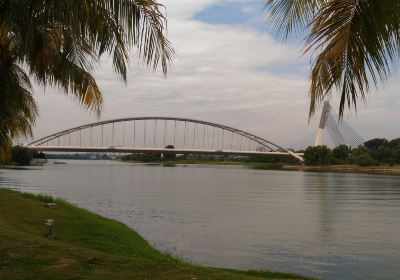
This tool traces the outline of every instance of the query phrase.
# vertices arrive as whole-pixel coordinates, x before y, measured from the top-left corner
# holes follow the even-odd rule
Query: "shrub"
[[[175,152],[164,152],[163,155],[163,159],[167,160],[172,159],[176,159],[176,155]],[[170,149],[173,150],[174,148],[174,146],[172,145],[168,145],[164,148],[166,149]]]
[[[332,150],[332,157],[340,161],[341,160],[345,160],[349,157],[351,150],[347,145],[340,145]]]
[[[327,165],[330,163],[331,155],[331,151],[328,147],[324,146],[318,146],[314,147],[309,147],[305,150],[304,155],[305,163],[308,165]]]
[[[358,157],[358,165],[361,166],[370,166],[379,165],[379,162],[378,162],[372,158],[373,157],[369,154],[364,154]]]
[[[20,165],[29,165],[33,157],[33,155],[32,151],[25,147],[21,146],[13,146],[11,150],[11,158],[13,163]]]

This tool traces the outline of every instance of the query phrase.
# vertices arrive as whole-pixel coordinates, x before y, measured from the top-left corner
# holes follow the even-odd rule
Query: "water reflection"
[[[85,162],[81,161],[62,165],[48,165],[40,169],[30,170],[0,170],[0,185],[32,192],[42,192],[66,198],[81,206],[124,222],[134,228],[154,245],[161,249],[201,264],[241,268],[267,269],[300,273],[330,279],[398,279],[400,275],[398,264],[400,257],[400,177],[350,174],[284,172],[246,169],[238,167],[181,166],[171,167],[135,165],[107,162]]]

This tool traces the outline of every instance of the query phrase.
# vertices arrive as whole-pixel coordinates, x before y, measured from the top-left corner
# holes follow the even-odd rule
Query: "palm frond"
[[[44,87],[49,85],[60,87],[65,93],[73,95],[84,107],[100,112],[103,100],[101,92],[92,74],[102,54],[106,54],[112,57],[114,71],[126,82],[126,77],[130,51],[135,50],[150,68],[157,69],[160,64],[165,75],[174,55],[170,42],[166,38],[166,20],[162,6],[154,0],[48,0],[38,1],[0,0],[0,128],[0,148],[10,142],[13,136],[29,134],[37,113],[36,105],[31,94],[30,80],[24,71],[17,65],[22,65],[37,82]]]
[[[342,117],[345,105],[357,107],[357,101],[360,97],[363,101],[370,88],[371,81],[375,87],[386,81],[391,72],[392,64],[397,61],[400,53],[399,36],[400,2],[395,0],[371,0],[367,1],[357,0],[331,0],[324,5],[314,20],[312,30],[308,38],[308,49],[319,53],[312,67],[310,95],[311,99],[310,108],[310,116],[314,113],[317,104],[331,94],[335,88],[341,95],[339,112]]]
[[[96,82],[94,78],[90,72],[84,70],[83,68],[69,60],[65,58],[61,58],[61,61],[58,62],[56,67],[52,69],[52,73],[54,78],[54,84],[60,87],[63,91],[67,93],[71,93],[78,101],[81,104],[87,108],[96,111],[99,115],[103,100],[102,93]]]
[[[88,0],[46,0],[44,1],[28,1],[31,11],[25,16],[19,15],[14,28],[18,30],[16,38],[20,60],[29,66],[30,72],[41,84],[65,84],[64,80],[56,81],[62,76],[53,74],[54,69],[60,69],[51,65],[58,61],[63,60],[66,54],[71,63],[82,68],[86,72],[86,76],[92,80],[92,71],[102,53],[109,53],[113,60],[113,69],[126,82],[127,65],[129,61],[128,55],[131,48],[136,47],[140,56],[142,56],[146,64],[155,70],[160,63],[164,74],[173,58],[174,52],[169,42],[165,37],[166,20],[161,10],[162,6],[153,0],[142,0],[138,1],[128,0],[100,0],[96,1]],[[97,105],[97,112],[101,107],[101,98],[97,98],[100,93],[94,83],[90,82],[91,91],[96,98],[82,99],[95,101],[94,106],[84,106],[92,108]],[[22,10],[21,1],[16,1],[14,11]],[[88,90],[79,94],[86,97]],[[80,89],[75,87],[75,92]]]
[[[302,32],[309,27],[322,5],[329,0],[267,0],[265,7],[269,12],[269,15],[272,21],[273,26],[279,36],[286,38],[294,32]]]
[[[306,39],[306,52],[310,52],[314,60],[310,76],[311,83],[310,90],[310,117],[314,114],[317,105],[323,100],[331,95],[333,91],[338,91],[341,97],[339,110],[341,118],[346,105],[357,109],[357,101],[360,99],[365,101],[366,94],[370,91],[371,84],[377,88],[380,84],[384,84],[390,75],[394,63],[398,61],[400,53],[400,1],[396,0],[267,0],[267,6],[278,34],[283,34],[286,38],[292,31],[303,32],[305,28],[309,28],[309,34]]]
[[[19,136],[29,136],[32,132],[32,124],[34,124],[38,111],[36,104],[32,96],[31,91],[32,87],[28,77],[22,68],[14,63],[8,66],[7,71],[1,71],[0,80],[1,85],[0,90],[0,147],[5,147],[11,145],[13,138]]]
[[[166,75],[168,67],[174,56],[174,51],[170,43],[165,37],[166,29],[166,19],[163,12],[164,6],[153,0],[122,0],[118,1],[112,0],[101,0],[102,4],[105,9],[111,11],[114,17],[125,32],[128,45],[132,45],[136,47],[147,65],[155,69],[161,64],[162,70]]]

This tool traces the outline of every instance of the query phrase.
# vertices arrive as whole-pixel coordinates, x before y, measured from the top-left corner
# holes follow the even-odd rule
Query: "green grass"
[[[57,210],[44,207],[45,202],[55,201],[52,197],[30,195],[4,189],[0,189],[0,279],[129,279],[306,279],[296,275],[271,272],[251,271],[242,271],[202,267],[186,263],[155,250],[142,238],[135,232],[120,222],[108,219],[76,207],[62,200],[55,200],[58,206]],[[44,221],[49,218],[53,218],[55,222],[55,232],[57,239],[48,239],[44,237],[45,230]]]

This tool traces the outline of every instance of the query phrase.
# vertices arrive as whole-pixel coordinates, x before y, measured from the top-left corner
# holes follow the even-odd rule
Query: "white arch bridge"
[[[304,161],[302,155],[291,151],[254,134],[228,126],[211,122],[185,118],[149,116],[151,117],[138,117],[115,119],[87,124],[64,130],[33,141],[25,145],[30,149],[45,152],[85,152],[92,153],[96,152],[103,153],[109,152],[114,153],[165,153],[209,155],[227,155],[246,156],[263,155],[292,156],[300,162]]]

